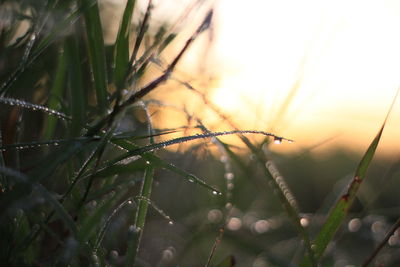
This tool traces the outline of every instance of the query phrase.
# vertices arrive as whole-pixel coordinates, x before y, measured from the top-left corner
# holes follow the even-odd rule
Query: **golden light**
[[[297,147],[311,146],[331,137],[336,137],[332,143],[347,146],[366,147],[381,126],[389,107],[400,84],[400,3],[395,1],[321,1],[313,0],[297,1],[293,0],[281,1],[242,1],[222,0],[217,2],[216,42],[213,57],[220,71],[221,79],[212,97],[213,101],[229,114],[233,114],[244,128],[255,128],[273,131],[279,135],[290,137],[297,141]],[[385,148],[398,149],[395,136],[400,134],[400,128],[398,123],[399,113],[395,108],[388,123],[383,142]]]

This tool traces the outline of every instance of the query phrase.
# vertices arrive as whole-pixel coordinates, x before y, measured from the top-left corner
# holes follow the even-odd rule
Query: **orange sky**
[[[292,138],[297,141],[292,147],[306,147],[336,135],[332,143],[364,149],[379,129],[400,84],[400,3],[395,1],[372,0],[368,1],[319,1],[315,0],[257,1],[219,0],[217,6],[216,42],[213,57],[221,73],[221,81],[214,93],[213,100],[227,112],[242,117],[242,126],[267,130],[271,129],[278,134]],[[398,150],[397,139],[400,133],[399,114],[399,104],[396,104],[389,121],[382,142],[382,147]]]

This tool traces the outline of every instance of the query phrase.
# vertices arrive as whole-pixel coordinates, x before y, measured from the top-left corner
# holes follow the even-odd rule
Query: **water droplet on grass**
[[[214,195],[222,195],[222,193],[215,190],[213,190],[212,193]]]
[[[213,209],[208,212],[207,217],[208,221],[212,223],[218,223],[222,220],[223,216],[222,212],[218,209]]]
[[[229,173],[225,173],[224,177],[225,175],[225,179],[230,180],[232,180],[234,178],[234,174],[231,172],[227,172]]]
[[[351,232],[356,232],[361,228],[362,224],[361,220],[359,218],[355,218],[351,220],[350,220],[348,224],[348,230]]]
[[[114,250],[111,250],[110,253],[110,257],[114,259],[116,259],[120,256],[119,255],[118,251]]]
[[[300,219],[300,223],[303,227],[307,227],[309,224],[309,220],[306,218],[302,218]]]
[[[242,223],[241,219],[236,217],[231,217],[233,218],[230,218],[227,224],[227,228],[232,231],[236,231],[240,229],[242,227]]]

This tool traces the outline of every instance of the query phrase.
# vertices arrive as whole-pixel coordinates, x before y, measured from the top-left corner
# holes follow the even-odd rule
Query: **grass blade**
[[[70,133],[69,133],[71,137],[78,136],[82,128],[85,124],[86,112],[86,91],[83,82],[81,63],[80,57],[77,36],[75,35],[70,37],[66,40],[65,47],[66,53],[68,56],[68,72],[70,107],[70,113],[72,116],[72,120],[70,129]]]
[[[108,107],[107,92],[107,73],[105,53],[104,42],[102,28],[97,0],[91,1],[83,0],[79,0],[80,5],[84,6],[84,14],[85,26],[87,38],[87,46],[89,57],[90,64],[93,77],[95,90],[100,114],[104,114]],[[91,5],[89,6],[86,8],[87,5]]]
[[[361,185],[365,178],[368,167],[369,167],[381,138],[387,120],[400,90],[398,90],[385,119],[379,131],[367,149],[358,165],[353,179],[349,185],[347,191],[343,194],[330,212],[321,230],[315,239],[313,247],[315,258],[317,260],[321,258],[327,246],[332,239],[345,218],[352,204]],[[300,266],[310,266],[309,258],[305,257]]]
[[[136,0],[128,0],[126,5],[121,23],[115,44],[114,53],[114,68],[113,77],[115,85],[118,91],[122,89],[125,85],[126,75],[128,74],[129,64],[129,46],[130,28],[132,16]]]
[[[67,59],[66,54],[63,50],[59,55],[58,64],[53,85],[50,92],[50,98],[47,104],[47,107],[52,110],[56,110],[59,106],[60,102],[60,99],[62,99],[63,92],[66,73],[66,63]],[[43,135],[44,140],[51,139],[53,137],[57,122],[56,118],[52,117],[47,117],[45,123]]]
[[[137,234],[131,239],[128,245],[127,257],[126,266],[135,266],[135,260],[139,247],[141,238],[145,224],[146,217],[148,209],[149,203],[146,199],[150,199],[151,194],[154,175],[154,166],[149,165],[145,173],[140,194],[139,202],[134,224],[136,231],[137,229]]]
[[[53,115],[61,119],[68,120],[72,119],[71,118],[65,114],[56,110],[40,105],[28,102],[18,99],[3,97],[0,96],[0,103],[7,104],[7,105],[16,106],[32,110],[36,110],[44,112],[50,115]]]

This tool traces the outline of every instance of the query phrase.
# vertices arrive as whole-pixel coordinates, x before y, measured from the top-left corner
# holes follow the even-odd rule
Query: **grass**
[[[197,40],[213,24],[213,11],[209,10],[197,27],[176,51],[169,62],[164,64],[165,51],[176,39],[175,25],[164,24],[154,31],[150,29],[153,5],[151,0],[135,26],[131,22],[135,13],[136,1],[127,0],[115,43],[105,45],[99,6],[96,0],[36,1],[3,1],[0,5],[6,15],[1,28],[0,49],[0,82],[1,127],[0,136],[0,201],[1,261],[8,266],[81,266],[87,264],[97,266],[247,266],[259,264],[278,266],[306,266],[331,265],[346,261],[368,265],[375,260],[397,265],[400,260],[384,248],[386,243],[393,244],[398,235],[398,216],[388,216],[370,221],[378,215],[371,210],[356,211],[360,201],[359,191],[364,183],[385,126],[385,122],[359,161],[358,167],[353,166],[354,156],[343,162],[355,171],[354,177],[342,185],[343,193],[337,193],[332,183],[327,185],[318,180],[311,184],[312,175],[300,175],[314,170],[315,164],[296,164],[296,160],[264,152],[270,143],[292,142],[287,138],[263,131],[241,129],[207,99],[207,95],[175,73],[182,59]],[[151,99],[172,79],[203,102],[205,108],[216,114],[230,128],[223,132],[213,131],[202,120],[184,110],[179,110],[188,118],[188,124],[180,128],[158,129],[152,121],[154,109],[160,112],[169,105]],[[300,189],[312,191],[312,187],[325,188],[337,200],[328,202],[329,213],[303,212],[310,197]],[[343,225],[358,214],[365,219],[363,225],[372,227],[375,234],[366,229],[346,231]],[[237,135],[247,148],[246,154],[221,139],[226,135]],[[174,153],[164,148],[184,143],[194,143],[186,152],[178,151]],[[207,146],[216,147],[221,159],[207,151]],[[368,235],[367,242],[348,241],[358,233],[356,240]],[[162,71],[156,78],[150,69],[155,66]],[[253,135],[265,136],[262,142],[252,140]],[[168,138],[170,134],[182,132],[184,136]],[[197,3],[182,14],[190,15]],[[322,206],[323,199],[318,199],[313,205]],[[139,111],[145,114],[143,121],[137,117]],[[334,247],[341,239],[349,243]],[[392,221],[396,221],[391,228],[386,225]],[[330,171],[321,171],[326,177]],[[28,29],[21,28],[24,22]]]

